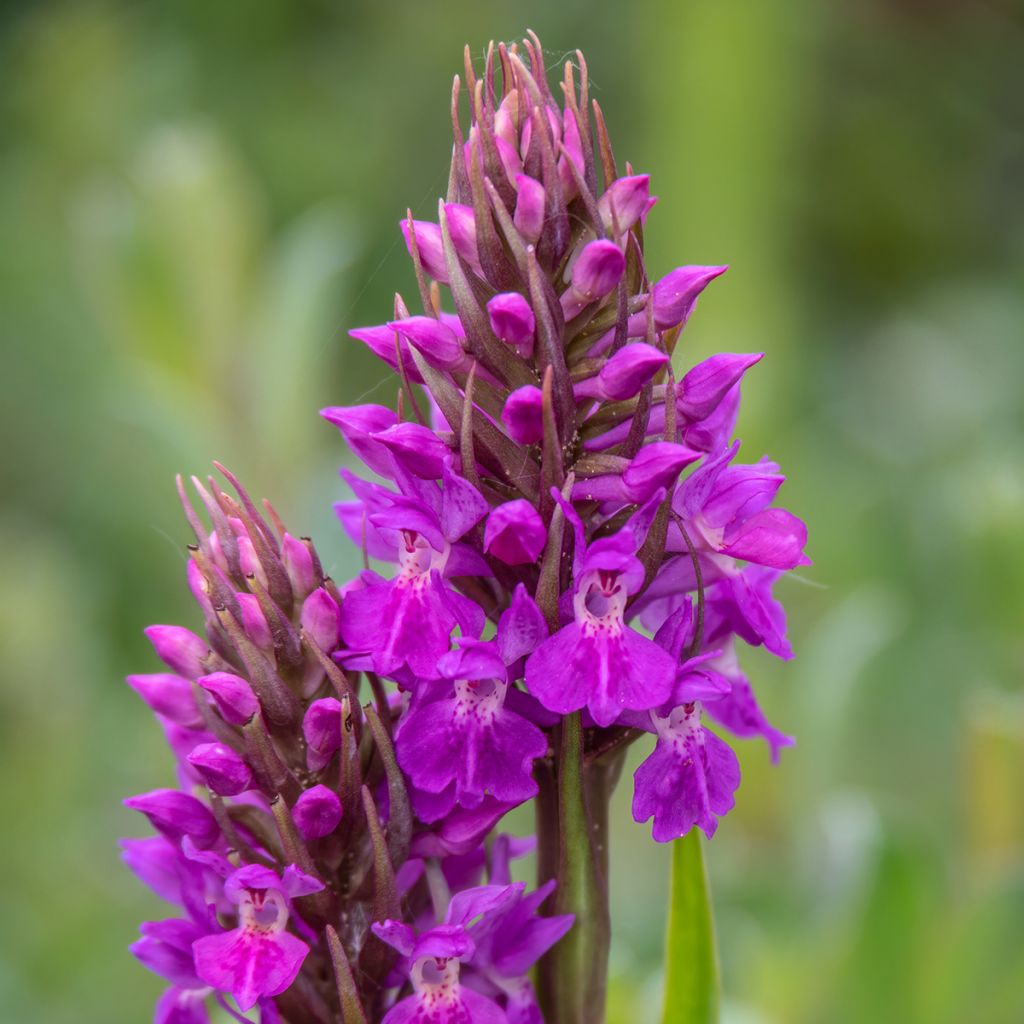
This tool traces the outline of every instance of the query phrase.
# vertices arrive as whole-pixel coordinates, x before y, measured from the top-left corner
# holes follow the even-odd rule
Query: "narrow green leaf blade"
[[[664,1024],[717,1024],[719,1017],[719,968],[709,888],[703,854],[703,836],[694,827],[688,834],[673,842],[669,915],[666,940]]]

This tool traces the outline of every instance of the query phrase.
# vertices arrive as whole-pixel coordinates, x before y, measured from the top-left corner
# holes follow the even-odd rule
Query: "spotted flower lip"
[[[285,930],[291,911],[290,897],[304,895],[321,890],[324,886],[292,866],[281,877],[269,869],[250,864],[232,873],[224,883],[225,896],[238,907],[238,926],[231,930],[198,938],[192,944],[196,973],[213,988],[233,994],[243,1012],[251,1008],[262,997],[273,997],[286,990],[295,979],[309,950],[308,944]]]
[[[633,777],[632,813],[662,843],[699,829],[711,837],[734,804],[741,770],[726,735],[764,741],[773,762],[794,739],[770,722],[743,668],[743,644],[792,658],[782,598],[786,573],[808,565],[806,525],[778,502],[786,478],[773,460],[741,461],[737,432],[742,390],[757,386],[761,352],[722,352],[695,359],[687,334],[702,296],[716,302],[725,264],[653,267],[643,241],[655,203],[650,176],[618,162],[581,53],[567,65],[559,89],[548,83],[544,51],[533,34],[519,46],[497,45],[453,83],[451,162],[444,196],[400,218],[411,288],[348,334],[392,375],[370,400],[319,411],[347,446],[335,515],[364,567],[352,577],[333,579],[311,540],[286,527],[273,504],[255,501],[227,468],[177,487],[192,535],[185,581],[195,600],[194,622],[151,626],[152,665],[127,680],[168,740],[178,784],[128,798],[156,834],[122,844],[125,865],[175,911],[146,925],[132,952],[167,981],[155,1018],[163,1024],[209,1024],[213,1004],[237,1021],[254,1009],[263,1023],[533,1024],[579,1017],[561,1004],[583,992],[593,1019],[602,1018],[608,938],[604,780],[616,779],[629,743],[649,745]],[[502,832],[505,815],[535,800],[537,840]],[[537,847],[537,888],[512,882],[511,860]]]

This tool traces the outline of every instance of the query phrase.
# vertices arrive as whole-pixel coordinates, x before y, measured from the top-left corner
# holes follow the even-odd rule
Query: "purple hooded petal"
[[[368,404],[346,407],[330,407],[320,410],[321,417],[336,426],[353,452],[371,469],[383,476],[388,477],[392,476],[392,457],[387,448],[374,439],[373,435],[380,433],[397,424],[397,416],[394,411],[379,405]],[[310,583],[315,584],[310,578]]]
[[[780,570],[752,565],[738,574],[720,579],[708,592],[708,642],[730,630],[735,632],[748,643],[754,646],[762,644],[772,653],[785,660],[792,659],[793,653],[786,637],[786,618],[784,608],[772,595],[773,584],[782,574]],[[716,618],[720,625],[714,626]]]
[[[518,882],[505,885],[490,885],[480,886],[455,894],[452,899],[445,919],[448,924],[470,927],[477,918],[498,914],[508,909],[519,899],[525,888],[524,883]]]
[[[198,846],[205,848],[214,844],[220,835],[220,830],[212,813],[205,805],[191,795],[172,789],[157,789],[125,800],[124,805],[145,815],[156,830],[171,840],[179,840],[186,836],[191,837]]]
[[[646,383],[664,366],[670,361],[667,353],[643,342],[635,342],[622,348],[607,361],[599,372],[597,379],[602,397],[615,401],[625,400],[637,394]]]
[[[474,486],[462,477],[456,474],[446,465],[442,473],[444,488],[442,496],[441,527],[445,539],[450,542],[454,542],[465,535],[469,530],[487,514],[489,507],[488,503]]]
[[[691,314],[698,297],[710,281],[724,273],[728,266],[682,266],[671,272],[656,283],[653,289],[654,317],[656,327],[663,330],[685,323]]]
[[[812,563],[802,552],[807,539],[807,530],[803,522],[787,510],[778,508],[769,508],[761,511],[744,522],[732,536],[721,550],[729,556],[765,566],[786,570]]]
[[[785,478],[779,471],[777,464],[765,459],[754,465],[740,465],[730,466],[719,474],[712,487],[702,502],[700,511],[704,521],[714,528],[720,528],[728,534],[733,526],[743,522],[771,504]]]
[[[448,276],[444,256],[442,234],[439,225],[431,222],[413,221],[413,232],[417,248],[425,273],[430,277],[443,284],[448,284]],[[408,220],[404,220],[399,223],[411,257],[412,254],[412,239]]]
[[[386,324],[350,329],[349,335],[367,346],[373,354],[394,369],[398,369],[398,352],[401,352],[402,364],[407,375],[412,383],[422,384],[423,380],[411,355],[408,342],[397,334],[393,328]]]
[[[532,385],[524,385],[511,393],[507,398],[501,414],[502,421],[510,437],[518,443],[527,445],[539,442],[543,436],[542,393],[540,389]]]
[[[204,661],[209,652],[208,644],[186,628],[172,625],[153,625],[145,629],[145,634],[152,644],[158,656],[174,672],[189,679],[197,679],[204,674]]]
[[[155,673],[157,674],[131,675],[127,677],[127,682],[153,711],[178,724],[188,727],[198,726],[202,720],[193,692],[191,682],[182,676],[169,673]]]
[[[447,370],[457,367],[464,361],[465,355],[462,345],[456,332],[439,320],[426,316],[412,316],[407,318],[389,323],[388,327],[398,332],[418,350],[429,364],[439,369]]]
[[[153,1024],[209,1024],[210,1019],[206,1009],[205,1001],[210,991],[204,987],[200,989],[171,987],[162,994],[156,1005]]]
[[[637,503],[644,503],[658,488],[666,488],[674,484],[683,468],[701,458],[701,453],[682,445],[667,441],[656,441],[644,446],[622,474],[623,483],[630,498]]]
[[[650,197],[649,192],[650,175],[635,175],[619,178],[612,182],[598,201],[598,209],[607,232],[616,231],[621,234],[629,230],[647,210]]]
[[[176,846],[161,835],[136,839],[123,839],[119,842],[122,852],[122,859],[132,872],[157,895],[168,902],[178,904],[182,902],[181,855]]]
[[[727,353],[713,356],[696,366],[685,374],[678,387],[676,404],[681,415],[691,422],[703,420],[713,412],[725,396],[740,380],[745,372],[763,358],[763,353],[749,354],[731,354]]]
[[[439,660],[438,669],[441,676],[446,679],[471,679],[475,680],[490,679],[504,681],[506,673],[506,666],[499,653],[497,645],[492,641],[484,641],[463,639],[458,649],[450,651]],[[442,697],[447,696],[449,691],[446,687],[439,686],[437,696]]]
[[[387,448],[410,472],[424,479],[436,480],[441,478],[446,459],[450,454],[450,449],[427,427],[411,422],[404,422],[393,426],[382,432],[374,435],[374,439]]]
[[[742,738],[762,737],[769,746],[772,762],[777,764],[782,748],[794,745],[795,741],[792,737],[781,732],[769,723],[758,703],[748,679],[740,670],[734,654],[728,654],[715,665],[721,665],[731,686],[728,694],[707,704],[705,708],[709,716],[722,725],[735,735]]]
[[[547,530],[538,512],[530,502],[524,499],[517,499],[501,505],[491,511],[485,529],[484,550],[508,565],[518,565],[536,562],[543,551],[547,541]]]

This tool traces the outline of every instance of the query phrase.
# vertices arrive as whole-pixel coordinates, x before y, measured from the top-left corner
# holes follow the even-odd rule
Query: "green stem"
[[[704,839],[694,827],[688,834],[673,843],[670,897],[665,956],[665,996],[662,1024],[717,1024],[719,1017],[719,968],[711,902],[703,851]]]
[[[554,823],[544,809],[550,809],[552,792],[542,793],[537,805],[541,871],[546,860],[550,867],[551,829],[557,827],[558,869],[554,909],[557,914],[573,914],[576,920],[571,930],[545,957],[538,974],[541,1003],[548,1024],[599,1024],[603,1023],[610,932],[607,872],[608,847],[607,842],[608,802],[617,774],[616,765],[584,766],[582,718],[578,712],[563,719],[556,742],[556,763],[553,789],[557,795],[557,816]]]

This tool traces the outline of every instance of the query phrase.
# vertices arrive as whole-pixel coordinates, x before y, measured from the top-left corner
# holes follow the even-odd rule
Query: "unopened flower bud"
[[[311,703],[304,717],[303,724],[303,732],[307,745],[307,759],[310,770],[319,771],[327,765],[341,744],[342,710],[340,702],[334,698],[322,698]]]
[[[207,643],[184,627],[169,625],[155,625],[147,627],[144,631],[161,660],[176,673],[190,679],[197,679],[204,674],[203,663],[209,652]]]
[[[702,453],[672,442],[656,441],[643,447],[623,473],[623,481],[630,499],[641,505],[660,488],[667,487],[677,479],[682,469],[701,458]]]
[[[509,394],[501,414],[502,420],[511,438],[521,444],[532,444],[540,441],[543,436],[543,399],[541,390],[534,385],[525,385]]]
[[[194,696],[190,681],[182,676],[169,673],[131,675],[127,677],[127,682],[153,711],[178,724],[189,727],[193,727],[201,723],[201,718]]]
[[[145,815],[156,830],[173,841],[178,841],[188,836],[202,849],[213,845],[220,833],[220,829],[213,815],[206,806],[193,796],[173,789],[158,789],[123,800],[124,805]]]
[[[433,317],[413,316],[401,320],[390,322],[387,327],[398,332],[416,348],[427,362],[439,369],[452,369],[464,361],[465,353],[457,335],[452,329]]]
[[[532,504],[524,499],[517,499],[503,504],[492,510],[486,523],[484,546],[486,551],[508,565],[517,565],[535,562],[543,551],[547,540],[547,530],[539,514]]]
[[[338,796],[324,785],[317,785],[302,792],[292,809],[292,816],[299,831],[308,842],[330,834],[336,829],[342,817],[342,806]]]
[[[653,287],[654,320],[657,328],[662,329],[673,327],[687,321],[693,310],[697,298],[710,281],[724,273],[729,267],[723,266],[684,266],[678,268],[659,280]]]
[[[444,255],[442,236],[439,225],[431,222],[419,221],[412,221],[412,233],[408,220],[402,220],[401,229],[411,256],[413,249],[413,235],[424,271],[428,276],[443,284],[449,283]]]
[[[225,744],[215,742],[201,744],[195,747],[187,758],[188,763],[199,773],[212,790],[222,796],[234,796],[250,788],[252,781],[251,771],[241,756]]]
[[[600,239],[588,243],[582,250],[573,266],[571,287],[562,297],[562,306],[566,320],[576,316],[584,306],[604,297],[617,285],[625,269],[625,257],[617,245],[611,241]]]
[[[243,725],[259,711],[260,705],[249,683],[239,676],[225,672],[216,672],[202,677],[198,681],[198,685],[211,695],[218,710],[225,721],[233,725]]]
[[[488,301],[487,308],[491,328],[497,338],[513,346],[525,357],[529,357],[532,353],[534,345],[535,321],[533,310],[528,301],[518,292],[497,294]]]
[[[598,200],[598,207],[605,229],[609,232],[625,233],[648,211],[650,202],[649,189],[649,175],[636,175],[616,179]]]
[[[301,627],[306,634],[323,652],[332,652],[338,644],[340,627],[340,618],[338,606],[327,590],[321,587],[314,591],[306,600],[303,606],[301,616]]]
[[[747,370],[763,358],[763,353],[747,354],[736,354],[727,353],[714,356],[697,365],[684,376],[678,387],[677,407],[682,415],[693,421],[702,420],[713,412],[729,390],[738,382]]]
[[[474,211],[471,206],[450,203],[445,205],[444,210],[452,243],[461,258],[476,272],[481,272],[481,266],[477,243]]]
[[[588,396],[614,401],[622,401],[633,396],[664,366],[669,362],[669,356],[665,352],[645,343],[637,342],[625,346],[612,356],[603,366],[597,376],[584,381],[574,389],[577,396]]]
[[[540,236],[543,229],[545,217],[545,190],[542,184],[528,175],[518,175],[516,179],[517,193],[517,200],[514,218],[514,225],[528,243],[534,244]]]
[[[440,479],[445,461],[450,454],[450,449],[428,428],[416,423],[404,422],[395,425],[380,433],[374,435],[374,439],[388,448],[410,472],[424,479]]]

